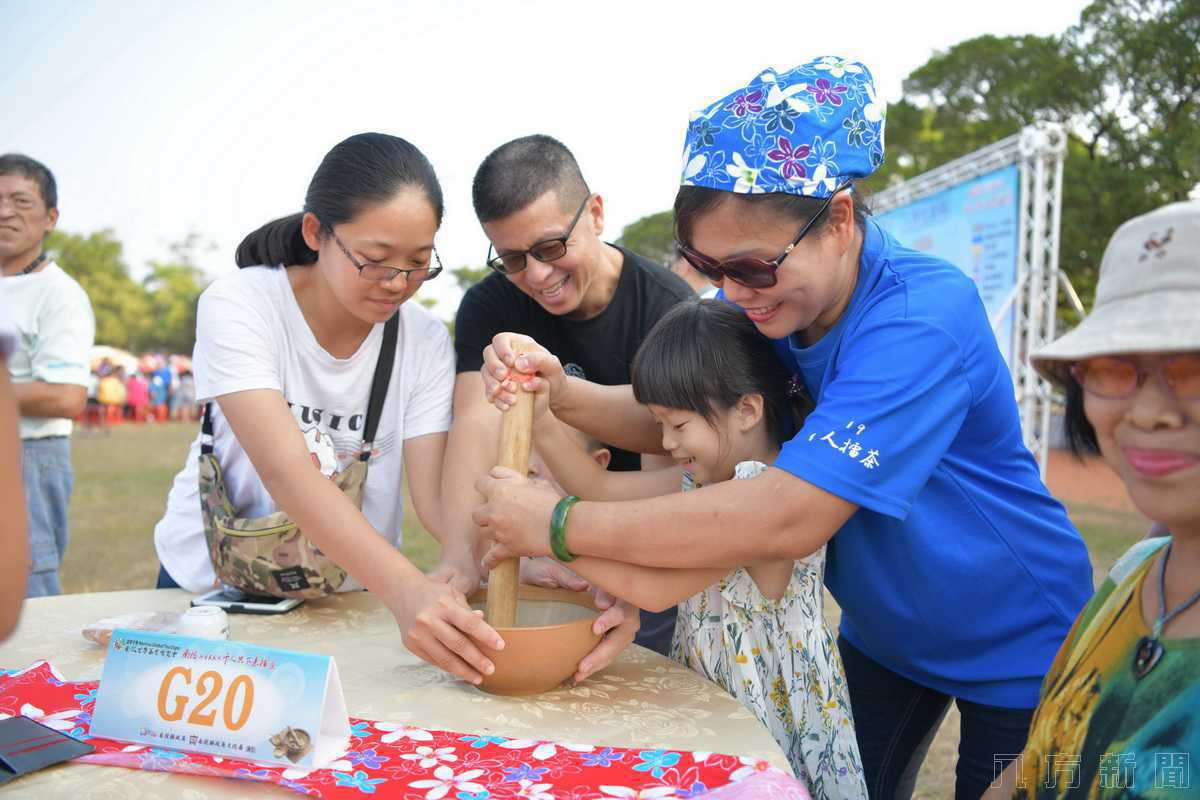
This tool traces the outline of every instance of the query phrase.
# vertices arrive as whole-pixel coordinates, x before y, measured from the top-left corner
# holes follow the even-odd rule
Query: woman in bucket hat
[[[953,699],[963,715],[956,796],[977,798],[1024,742],[1042,678],[1072,621],[1092,593],[1091,569],[1084,543],[1041,480],[1035,460],[1023,443],[1013,386],[974,283],[961,270],[940,259],[906,248],[872,220],[852,188],[883,160],[883,109],[868,68],[857,62],[826,56],[785,72],[767,71],[693,115],[687,134],[675,214],[680,252],[754,322],[816,406],[764,475],[676,495],[623,503],[581,502],[563,519],[565,553],[660,567],[731,567],[759,558],[803,558],[828,542],[826,582],[843,610],[840,645],[869,792],[883,798],[908,791],[932,734]],[[606,440],[644,453],[662,450],[661,432],[626,390],[569,379],[540,351],[515,360],[512,335],[500,335],[487,352],[483,379],[497,406],[508,406],[518,389],[509,370],[538,373],[525,390],[547,390],[557,417]],[[494,545],[486,561],[512,553],[550,555],[549,526],[558,498],[512,474],[498,473],[478,481],[486,502],[474,516]]]
[[[991,796],[1060,797],[1072,786],[1090,796],[1181,797],[1200,786],[1200,615],[1200,201],[1174,203],[1127,222],[1117,230],[1103,257],[1093,311],[1078,327],[1032,356],[1035,367],[1067,394],[1067,433],[1076,452],[1099,452],[1124,482],[1132,502],[1166,534],[1140,541],[1121,557],[1075,623],[1047,675],[1024,752]]]

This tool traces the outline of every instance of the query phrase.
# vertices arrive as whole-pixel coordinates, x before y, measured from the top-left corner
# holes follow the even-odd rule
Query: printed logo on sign
[[[320,767],[344,751],[350,735],[337,669],[331,657],[259,647],[241,642],[119,630],[113,635],[92,714],[91,735],[154,746],[187,749],[222,757],[233,756],[291,766]]]

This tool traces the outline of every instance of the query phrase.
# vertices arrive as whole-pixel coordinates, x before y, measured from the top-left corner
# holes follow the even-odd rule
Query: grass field
[[[61,575],[65,592],[86,592],[152,588],[159,568],[153,545],[153,527],[161,516],[172,480],[182,466],[197,426],[171,422],[159,425],[123,425],[106,434],[77,434],[72,442],[76,479],[70,516],[71,540]],[[1072,516],[1088,542],[1098,577],[1104,574],[1119,555],[1148,529],[1145,519],[1136,514],[1089,505],[1067,503]],[[916,797],[937,800],[952,796],[958,734],[958,713],[952,708],[933,744],[918,781]],[[428,568],[437,561],[437,544],[411,515],[404,523],[404,551],[419,567]],[[835,625],[839,613],[828,596],[830,621]]]

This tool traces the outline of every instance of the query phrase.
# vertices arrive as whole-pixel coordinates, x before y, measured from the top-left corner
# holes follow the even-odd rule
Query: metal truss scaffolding
[[[1060,125],[1041,123],[1025,127],[1021,132],[872,196],[872,207],[879,212],[892,210],[1014,163],[1019,169],[1018,265],[1015,285],[1009,296],[990,319],[994,330],[1002,324],[1010,309],[1015,311],[1014,349],[1010,366],[1025,442],[1037,459],[1044,477],[1046,468],[1052,388],[1029,364],[1029,354],[1054,339],[1058,284],[1063,161],[1066,151],[1066,134]]]

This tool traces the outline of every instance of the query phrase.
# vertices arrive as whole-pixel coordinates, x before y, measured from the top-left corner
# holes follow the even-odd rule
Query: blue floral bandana
[[[884,104],[878,100],[873,79],[866,65],[833,56],[824,56],[780,74],[768,67],[748,84],[692,115],[685,141],[682,184],[707,187],[738,193],[780,192],[824,199],[846,181],[868,176],[884,161]]]

